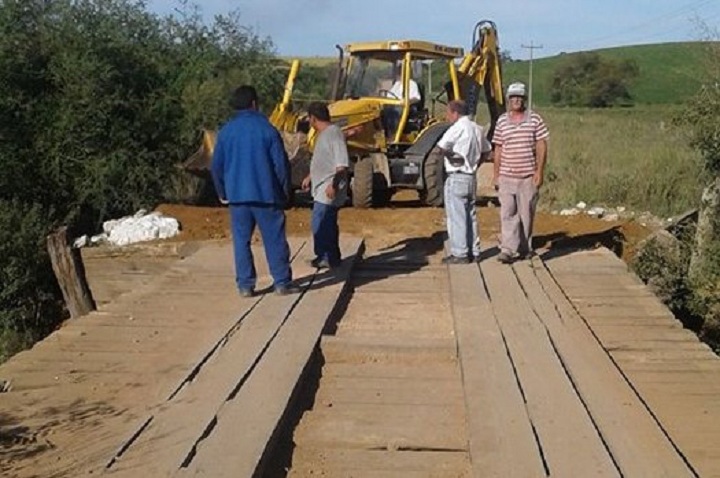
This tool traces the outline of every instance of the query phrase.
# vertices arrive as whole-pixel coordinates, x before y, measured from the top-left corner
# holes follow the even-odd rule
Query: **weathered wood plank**
[[[528,407],[533,425],[538,437],[551,476],[608,476],[619,477],[620,474],[588,413],[548,336],[547,332],[517,281],[512,268],[494,261],[484,261],[482,265],[482,271],[500,327],[506,339]],[[574,450],[570,455],[567,450]]]
[[[296,307],[250,376],[237,393],[218,413],[216,424],[205,439],[196,445],[196,453],[191,461],[176,474],[179,476],[212,476],[218,478],[226,477],[253,476],[261,463],[301,376],[320,338],[321,333],[338,299],[345,289],[345,282],[351,272],[354,261],[362,251],[363,245],[361,240],[351,240],[343,247],[345,259],[342,266],[334,271],[325,286],[320,288],[311,287]],[[239,444],[236,438],[238,430],[243,430],[243,440]]]
[[[131,445],[108,469],[113,476],[171,476],[192,455],[195,444],[211,424],[221,409],[248,377],[278,333],[293,309],[301,299],[301,295],[277,296],[268,295],[262,298],[254,308],[248,311],[248,315],[216,354],[209,366],[173,398],[153,413],[151,422]],[[312,277],[316,270],[301,262],[292,269],[300,276]]]
[[[450,266],[449,271],[452,309],[454,318],[462,370],[472,467],[475,477],[546,477],[540,450],[534,438],[532,426],[509,352],[492,307],[486,294],[478,268],[474,266]]]
[[[538,315],[549,332],[552,341],[562,361],[623,476],[658,478],[690,477],[694,476],[663,430],[652,416],[572,306],[539,260],[534,260],[532,265],[528,262],[516,264],[514,268],[521,284]]]

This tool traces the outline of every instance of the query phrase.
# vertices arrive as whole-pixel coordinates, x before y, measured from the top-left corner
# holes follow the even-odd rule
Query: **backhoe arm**
[[[481,87],[484,92],[490,115],[490,129],[488,133],[488,139],[492,138],[496,121],[505,110],[502,80],[500,53],[496,26],[493,22],[485,20],[477,23],[473,36],[473,46],[470,52],[466,54],[458,70],[458,75],[461,86],[461,96],[466,102],[472,116],[476,115],[479,97]]]

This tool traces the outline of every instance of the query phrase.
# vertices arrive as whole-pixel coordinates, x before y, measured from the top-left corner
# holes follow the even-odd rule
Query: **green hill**
[[[634,59],[639,66],[640,76],[631,84],[631,92],[637,104],[669,104],[681,102],[696,92],[702,81],[702,72],[706,71],[707,49],[710,44],[701,42],[687,42],[683,43],[669,43],[622,47],[608,49],[594,50],[604,57],[615,60]],[[553,73],[559,64],[577,53],[571,53],[533,60],[534,103],[540,105],[549,105],[549,96]],[[503,77],[506,85],[514,81],[528,82],[529,61],[511,61],[503,65]]]
[[[680,103],[695,93],[702,82],[702,72],[706,71],[707,49],[711,44],[704,42],[682,42],[631,46],[594,50],[605,58],[616,60],[634,59],[639,67],[639,77],[631,84],[631,92],[636,104],[671,104]],[[548,105],[553,73],[559,65],[571,58],[578,53],[564,53],[555,56],[537,59],[533,62],[534,102],[538,105]],[[514,81],[528,82],[529,62],[517,60],[508,62],[503,65],[503,74],[505,86]],[[337,58],[316,56],[300,58],[305,65],[318,66],[331,65]],[[437,86],[447,80],[447,74],[438,66],[433,72],[433,81]]]

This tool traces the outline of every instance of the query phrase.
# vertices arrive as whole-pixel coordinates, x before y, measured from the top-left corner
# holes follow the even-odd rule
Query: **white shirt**
[[[409,102],[416,102],[421,100],[419,89],[417,83],[413,79],[409,79]],[[390,97],[394,99],[403,99],[403,95],[404,91],[402,81],[398,80],[393,83],[393,84],[389,91],[391,93]]]
[[[448,129],[437,144],[438,147],[445,151],[451,151],[455,154],[463,158],[464,164],[460,166],[453,166],[446,157],[444,161],[445,171],[449,173],[460,172],[470,174],[474,174],[480,162],[481,154],[489,152],[492,148],[485,136],[483,128],[473,121],[467,116],[462,116]]]

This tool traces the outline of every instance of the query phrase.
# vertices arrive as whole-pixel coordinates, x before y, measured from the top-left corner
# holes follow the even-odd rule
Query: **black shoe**
[[[450,256],[444,257],[441,262],[443,264],[465,264],[469,263],[469,261],[467,257],[462,257],[454,256]]]
[[[253,288],[240,288],[239,291],[239,295],[244,298],[249,298],[254,296],[255,292]]]
[[[301,288],[296,285],[292,284],[285,284],[287,285],[275,286],[274,291],[276,295],[284,296],[285,295],[297,294],[301,292]]]

